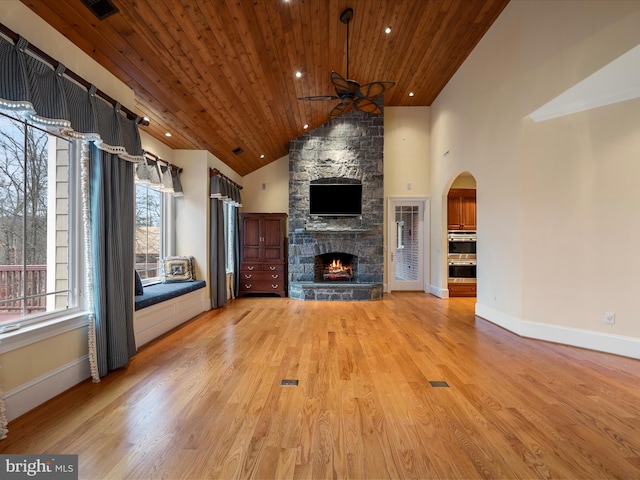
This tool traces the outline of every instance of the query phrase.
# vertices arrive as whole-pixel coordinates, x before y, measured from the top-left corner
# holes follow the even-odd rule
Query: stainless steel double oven
[[[475,231],[451,230],[448,233],[448,261],[449,283],[476,283],[476,279],[477,257],[476,252],[477,236]]]

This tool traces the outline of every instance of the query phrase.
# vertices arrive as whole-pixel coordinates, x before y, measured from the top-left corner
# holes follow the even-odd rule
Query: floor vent
[[[286,386],[297,387],[298,385],[298,380],[296,379],[284,379],[280,381],[280,386],[284,387]]]
[[[444,381],[429,381],[429,384],[434,388],[449,388],[449,385]]]
[[[111,0],[81,0],[91,11],[99,20],[103,20],[109,16],[118,12],[118,8],[114,6]]]

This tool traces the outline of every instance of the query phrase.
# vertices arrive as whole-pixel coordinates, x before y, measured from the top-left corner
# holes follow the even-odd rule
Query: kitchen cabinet
[[[476,189],[457,189],[450,189],[448,196],[448,230],[476,230]]]
[[[283,213],[240,213],[241,228],[240,235],[240,285],[239,296],[250,294],[275,294],[282,297],[286,297],[286,278],[287,274],[286,263],[286,221],[287,215]]]
[[[477,291],[477,285],[474,283],[448,283],[449,297],[476,297]]]

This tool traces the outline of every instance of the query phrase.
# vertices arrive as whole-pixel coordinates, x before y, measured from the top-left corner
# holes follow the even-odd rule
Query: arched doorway
[[[476,192],[476,180],[470,172],[462,172],[454,180],[447,194],[447,283],[450,297],[475,297],[477,290],[476,276],[477,264],[477,256],[476,251],[477,239]]]

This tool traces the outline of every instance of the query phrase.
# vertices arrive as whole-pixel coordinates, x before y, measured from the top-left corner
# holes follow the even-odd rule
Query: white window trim
[[[0,354],[6,353],[47,339],[79,328],[85,328],[88,324],[89,312],[79,309],[74,309],[63,316],[59,315],[54,318],[22,327],[20,329],[0,334]]]

